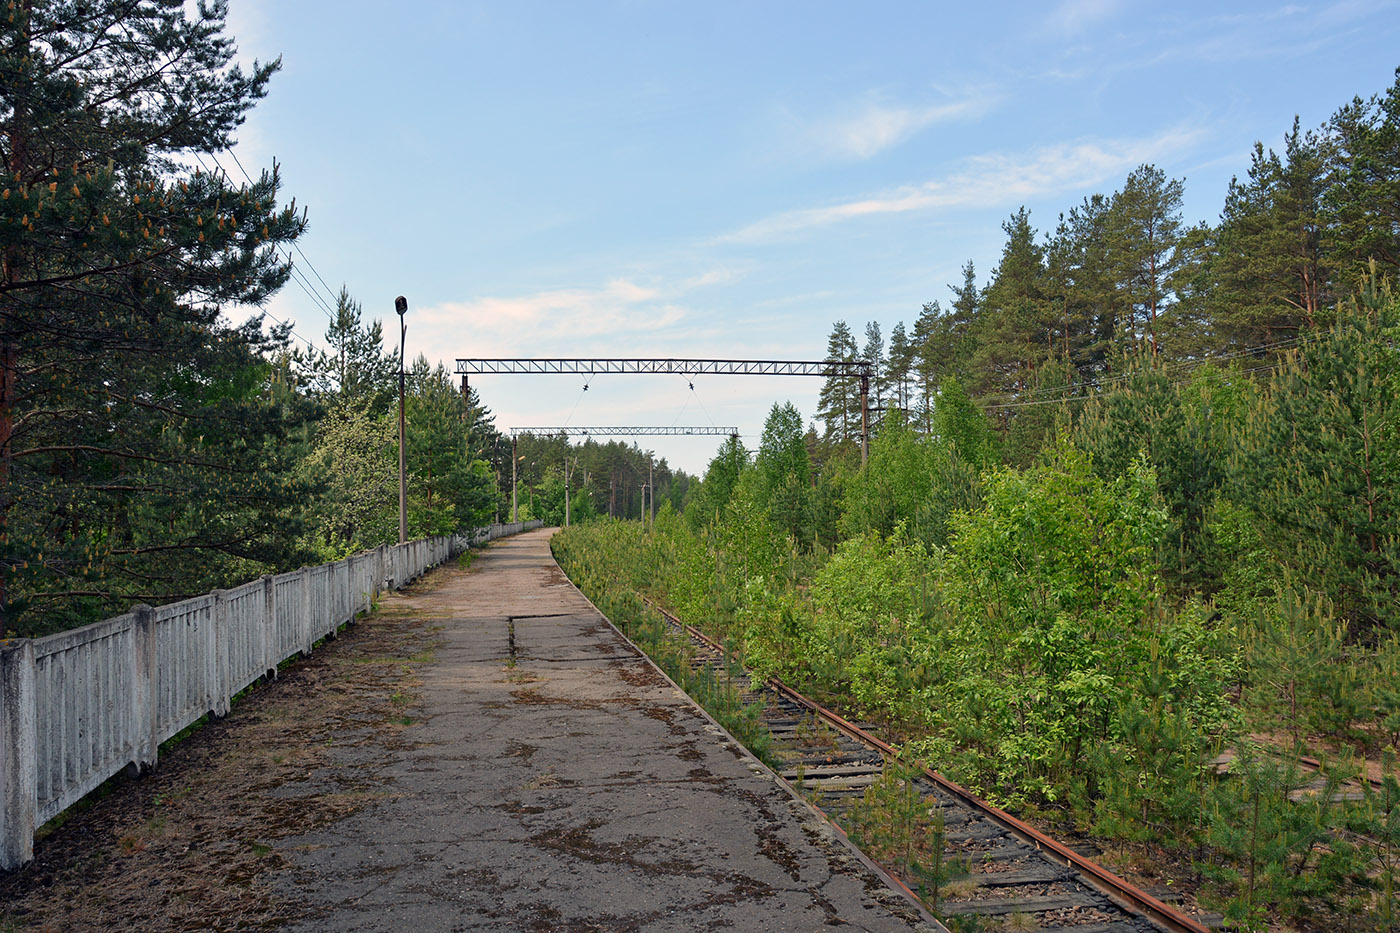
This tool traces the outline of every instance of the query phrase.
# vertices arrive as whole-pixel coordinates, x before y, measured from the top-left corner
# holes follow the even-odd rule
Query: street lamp
[[[569,485],[571,473],[569,458],[566,453],[564,460],[564,483],[565,505],[565,528],[568,528],[570,524],[570,494]]]
[[[399,544],[405,543],[407,538],[406,503],[405,409],[405,384],[404,351],[406,336],[406,323],[404,319],[409,304],[404,296],[398,296],[395,300],[395,309],[401,320],[401,342],[399,366]]]
[[[517,475],[517,465],[518,459],[523,459],[523,456],[517,458],[517,437],[512,433],[511,457],[512,475],[511,518],[512,523],[518,522]]]

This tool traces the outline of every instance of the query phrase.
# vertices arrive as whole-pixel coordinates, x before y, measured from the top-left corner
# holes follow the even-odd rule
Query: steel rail
[[[1151,922],[1173,933],[1213,933],[1210,929],[1172,908],[1136,886],[1069,848],[926,766],[918,765],[925,776],[939,788],[985,815],[1023,842],[1053,856],[1067,867],[1080,872],[1086,883],[1125,909],[1139,913]],[[904,761],[904,755],[900,750],[783,683],[775,676],[765,682],[770,689],[806,708],[855,740],[870,745],[892,759]],[[658,605],[643,595],[642,600],[692,637],[727,657],[726,647]]]

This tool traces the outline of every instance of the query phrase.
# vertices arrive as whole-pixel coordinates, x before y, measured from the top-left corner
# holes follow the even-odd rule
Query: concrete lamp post
[[[395,309],[401,320],[401,343],[399,365],[399,417],[398,422],[399,438],[399,544],[405,543],[407,538],[406,503],[405,406],[405,384],[404,351],[406,336],[406,324],[404,317],[408,308],[408,304],[404,296],[398,296],[395,300]]]

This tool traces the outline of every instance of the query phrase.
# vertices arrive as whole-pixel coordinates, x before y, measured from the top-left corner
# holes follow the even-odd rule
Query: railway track
[[[762,721],[772,739],[770,757],[778,760],[777,772],[840,826],[859,825],[871,789],[917,797],[916,816],[926,824],[934,813],[941,840],[938,868],[933,869],[884,865],[952,929],[1038,931],[1042,933],[1207,933],[1209,928],[931,770],[904,765],[897,750],[861,726],[823,707],[777,681],[756,682],[746,674],[732,674],[723,646],[650,601],[644,600],[672,626],[684,632],[696,645],[692,668],[709,668],[717,678],[735,677],[742,702],[762,704]]]

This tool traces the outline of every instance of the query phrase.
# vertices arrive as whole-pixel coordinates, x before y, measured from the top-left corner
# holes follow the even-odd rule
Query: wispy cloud
[[[601,287],[552,289],[518,296],[489,296],[462,302],[446,302],[430,306],[415,314],[415,325],[436,346],[461,346],[460,354],[484,355],[522,346],[536,346],[544,353],[563,353],[578,345],[586,345],[603,337],[620,337],[658,331],[675,325],[687,315],[684,308],[663,298],[659,290],[624,278],[614,278]]]
[[[1122,6],[1121,0],[1064,0],[1047,16],[1047,26],[1051,31],[1064,35],[1077,35],[1115,14]]]
[[[1316,54],[1384,17],[1393,17],[1400,4],[1393,0],[1339,0],[1314,6],[1284,5],[1273,9],[1243,13],[1223,13],[1205,18],[1180,17],[1173,26],[1169,20],[1161,25],[1162,43],[1156,54],[1143,56],[1132,63],[1132,67],[1151,66],[1180,61],[1201,61],[1220,64],[1273,59],[1302,59]]]
[[[1024,154],[991,154],[970,158],[960,170],[948,176],[874,196],[822,207],[802,209],[775,214],[718,239],[722,243],[763,243],[806,230],[877,215],[895,214],[952,207],[984,207],[1019,203],[1061,191],[1081,189],[1096,185],[1143,162],[1150,162],[1194,144],[1204,133],[1182,127],[1148,139],[1069,143],[1039,148]]]
[[[868,102],[857,114],[822,125],[814,133],[824,147],[842,156],[867,159],[898,144],[932,125],[979,116],[995,104],[996,96],[982,92],[972,92],[946,102],[925,106],[896,106],[874,101]]]

